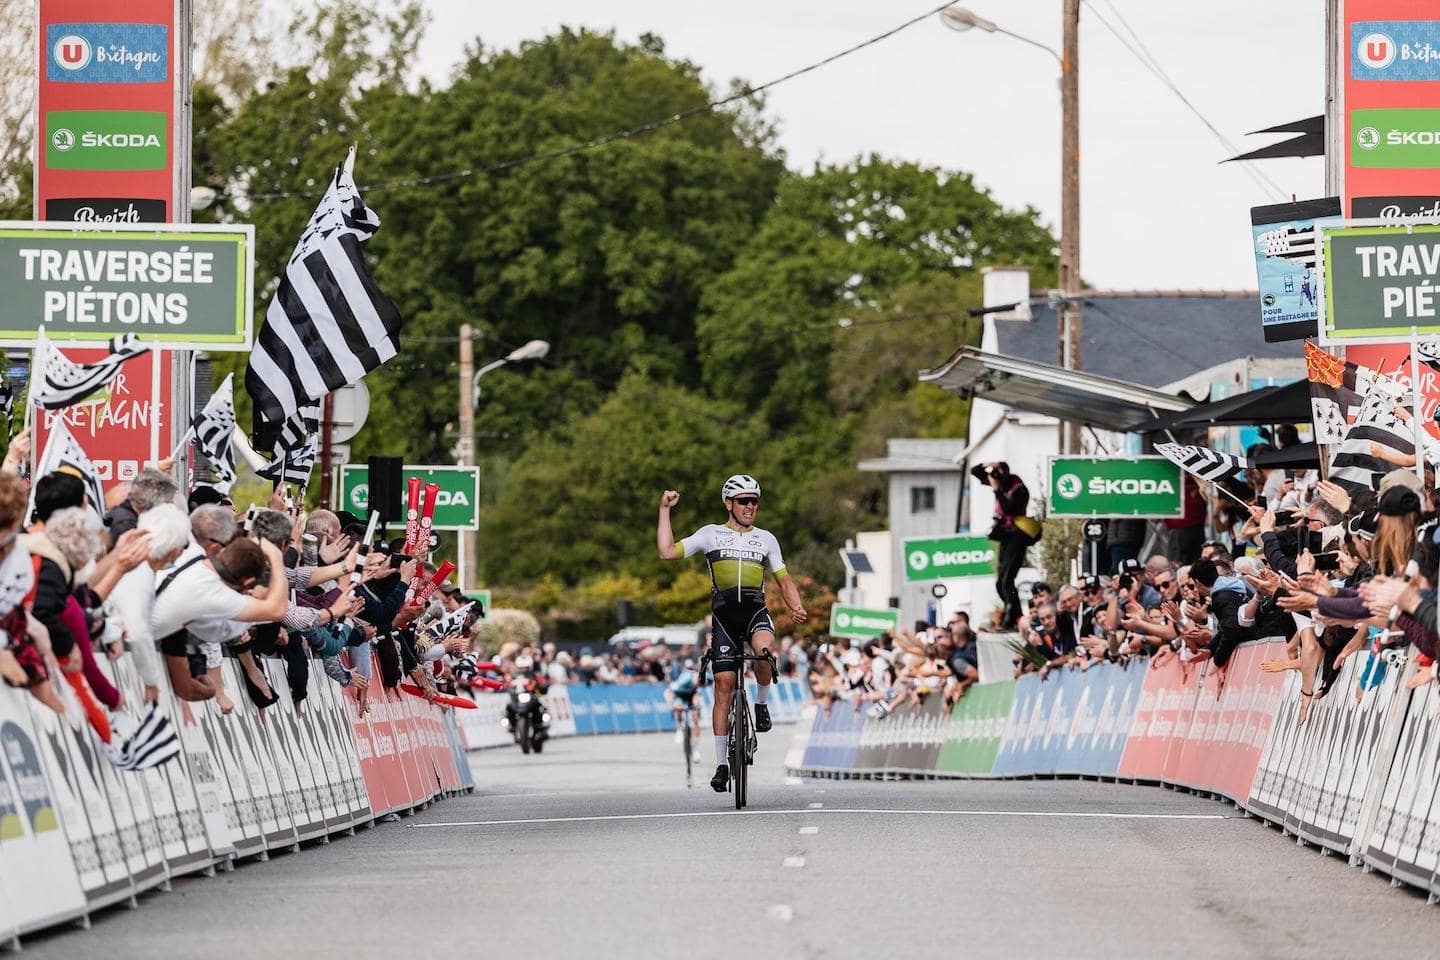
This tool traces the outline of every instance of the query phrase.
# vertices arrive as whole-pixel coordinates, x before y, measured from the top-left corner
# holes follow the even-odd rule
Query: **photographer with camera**
[[[1015,581],[1029,547],[1041,539],[1040,523],[1027,515],[1030,493],[1021,478],[1011,472],[1007,462],[997,461],[976,466],[970,471],[976,479],[989,484],[995,494],[994,521],[988,538],[999,544],[996,580],[996,589],[1004,605],[1000,627],[1004,631],[1015,630],[1022,614],[1021,604]]]

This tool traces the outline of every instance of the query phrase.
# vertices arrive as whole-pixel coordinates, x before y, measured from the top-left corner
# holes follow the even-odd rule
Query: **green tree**
[[[1007,211],[974,184],[970,176],[873,158],[787,177],[757,234],[731,269],[707,289],[697,325],[705,385],[718,395],[740,397],[778,430],[803,422],[821,407],[830,378],[830,353],[814,344],[828,342],[837,321],[882,306],[901,286],[939,275],[962,278],[989,264],[1020,263],[1034,267],[1041,283],[1054,274],[1055,239],[1037,223],[1035,210]]]
[[[683,497],[673,516],[678,537],[720,517],[719,485],[734,468],[736,427],[744,422],[739,408],[633,372],[595,412],[581,417],[530,447],[517,459],[496,505],[481,524],[481,563],[488,578],[499,583],[530,582],[550,574],[573,586],[602,574],[627,574],[664,586],[674,580],[682,565],[659,560],[654,545],[654,527],[659,495],[666,488],[678,489]]]

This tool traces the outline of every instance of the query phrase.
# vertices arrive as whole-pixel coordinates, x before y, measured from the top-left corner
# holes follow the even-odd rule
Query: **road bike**
[[[770,665],[773,677],[779,678],[778,661],[766,648],[758,655],[743,655],[736,658],[740,661],[735,692],[729,714],[730,726],[728,757],[730,772],[729,788],[734,797],[736,811],[743,810],[747,802],[748,772],[758,746],[745,682],[744,663],[766,662]],[[707,653],[702,660],[699,673],[702,682],[712,657]]]
[[[692,701],[687,704],[677,700],[672,707],[672,712],[681,725],[683,732],[682,740],[685,759],[686,783],[687,788],[693,787],[694,738],[693,729],[695,725],[691,719],[692,713],[698,721],[700,714],[699,704]]]

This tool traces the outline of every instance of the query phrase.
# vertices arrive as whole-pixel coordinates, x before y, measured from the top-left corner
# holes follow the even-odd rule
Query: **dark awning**
[[[1298,444],[1282,449],[1274,449],[1263,452],[1252,458],[1255,467],[1266,469],[1276,468],[1289,469],[1320,469],[1320,458],[1318,446],[1312,442]]]
[[[1191,416],[1186,418],[1187,422],[1196,425],[1235,426],[1308,422],[1311,418],[1310,390],[1308,380],[1300,380],[1287,385],[1253,392],[1235,399],[1244,401],[1214,415],[1205,417]]]
[[[1128,432],[1147,434],[1179,429],[1193,429],[1202,427],[1304,422],[1310,420],[1309,384],[1303,380],[1284,386],[1269,386],[1212,402],[1196,405],[1186,410],[1149,419],[1128,427]]]

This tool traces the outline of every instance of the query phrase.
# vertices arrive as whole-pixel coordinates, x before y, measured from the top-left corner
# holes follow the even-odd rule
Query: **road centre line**
[[[800,868],[804,867],[806,861],[803,856],[787,856],[781,865],[786,868]]]
[[[798,835],[814,835],[818,834],[819,830],[818,826],[805,826],[799,828]]]
[[[803,809],[694,811],[663,813],[603,815],[492,820],[455,821],[406,824],[414,828],[434,828],[650,820],[719,817],[834,814],[847,815],[1002,817],[1060,819],[1079,819],[1209,821],[1246,819],[1242,816],[1216,814],[1130,813],[1070,811],[1019,811],[966,809],[952,810],[926,809],[922,810],[863,808],[821,808]]]

